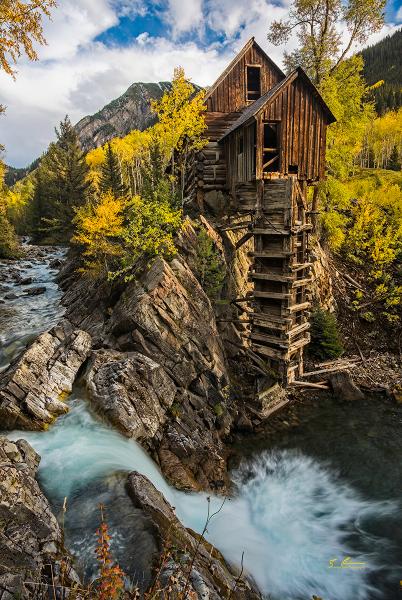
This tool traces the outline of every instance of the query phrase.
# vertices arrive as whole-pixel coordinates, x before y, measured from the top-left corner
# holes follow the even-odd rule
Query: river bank
[[[232,564],[239,565],[244,550],[244,566],[265,593],[278,600],[303,600],[315,594],[331,600],[366,600],[379,596],[391,600],[397,592],[394,552],[383,549],[399,544],[391,535],[399,509],[396,494],[399,471],[397,436],[400,432],[400,408],[390,400],[378,401],[365,399],[363,403],[345,404],[323,395],[304,394],[304,400],[296,402],[263,425],[254,426],[252,435],[242,436],[233,447],[238,459],[229,461],[232,496],[208,529],[208,538]],[[66,496],[68,509],[65,521],[67,547],[77,556],[80,573],[94,574],[93,550],[97,520],[96,505],[100,499],[107,507],[113,536],[113,552],[134,580],[149,581],[150,573],[146,573],[159,540],[152,533],[152,516],[142,498],[142,508],[133,506],[126,492],[127,476],[133,469],[146,476],[176,509],[176,514],[186,526],[201,532],[206,518],[207,495],[180,492],[165,480],[158,468],[139,444],[121,435],[92,401],[84,388],[76,385],[66,405],[70,410],[45,432],[13,432],[13,439],[25,437],[42,457],[38,475],[40,484],[58,516]],[[369,484],[376,446],[384,440],[384,446],[377,459],[387,462],[394,456],[395,462],[384,480],[395,484],[372,493]],[[341,574],[329,570],[329,559],[350,556],[365,563],[366,569]],[[58,318],[60,306],[44,293],[41,297],[44,310]],[[367,457],[367,447],[373,454],[368,455],[365,490],[354,475]],[[16,311],[11,326],[31,321],[33,317]],[[158,460],[160,454],[141,439],[142,444]],[[220,507],[221,499],[215,494],[211,497],[212,507]],[[373,418],[375,435],[366,436]],[[250,598],[254,593],[250,586],[244,596],[232,596]],[[111,350],[104,346],[112,342],[103,337],[103,352]],[[182,417],[176,414],[175,421],[180,425]],[[210,584],[210,598],[216,584]],[[145,480],[140,480],[140,487],[146,488]],[[139,489],[133,492],[139,502]],[[379,476],[374,486],[381,485]],[[386,574],[386,587],[381,583]],[[192,404],[197,393],[192,392]],[[391,427],[396,434],[389,435]]]

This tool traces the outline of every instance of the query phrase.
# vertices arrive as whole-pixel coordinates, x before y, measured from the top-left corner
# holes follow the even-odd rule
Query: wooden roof
[[[256,41],[254,37],[251,37],[241,50],[234,58],[214,83],[207,91],[205,98],[206,101],[225,78],[227,75],[239,61],[244,55],[250,47],[254,45],[258,50],[277,72],[281,76],[285,78],[284,74],[278,66],[272,60],[259,45]]]
[[[321,104],[324,110],[327,114],[327,123],[330,124],[337,120],[322,97],[307,75],[301,67],[297,67],[294,71],[245,109],[243,111],[238,119],[231,125],[220,139],[220,142],[222,140],[240,127],[244,125],[259,113],[264,108],[270,103],[289,85],[298,77],[301,77],[305,83],[309,86],[313,93]]]

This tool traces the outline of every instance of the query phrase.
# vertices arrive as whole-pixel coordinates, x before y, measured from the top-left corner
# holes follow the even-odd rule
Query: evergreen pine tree
[[[401,161],[400,161],[398,149],[396,145],[395,144],[392,150],[388,164],[388,169],[396,171],[400,171],[401,169]]]
[[[56,130],[57,142],[50,145],[47,153],[41,162],[36,179],[34,197],[34,236],[37,240],[45,238],[49,241],[69,241],[73,231],[73,220],[76,208],[85,204],[90,192],[90,183],[88,177],[89,168],[86,163],[84,154],[81,149],[77,135],[67,115],[60,125],[60,129]]]
[[[99,189],[101,193],[111,192],[115,198],[121,197],[127,195],[127,189],[123,182],[121,171],[118,159],[109,142],[106,147],[105,156],[105,161],[102,166],[99,184]]]

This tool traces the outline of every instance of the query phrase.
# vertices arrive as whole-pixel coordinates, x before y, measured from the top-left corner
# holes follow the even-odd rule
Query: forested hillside
[[[378,114],[384,114],[387,110],[400,108],[402,104],[402,66],[401,62],[402,50],[402,30],[398,30],[392,36],[388,36],[376,44],[363,50],[362,54],[364,61],[364,77],[369,85],[374,85],[379,82],[383,81],[382,85],[373,90],[374,97]]]

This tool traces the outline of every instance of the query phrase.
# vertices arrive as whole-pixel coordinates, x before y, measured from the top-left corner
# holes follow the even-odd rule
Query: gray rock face
[[[157,259],[141,280],[130,285],[114,308],[107,330],[118,338],[125,334],[130,334],[133,343],[144,350],[146,355],[151,356],[166,368],[178,386],[188,387],[196,378],[198,373],[207,372],[213,373],[217,380],[221,382],[226,379],[226,371],[223,347],[216,326],[214,313],[208,298],[187,264],[183,260],[175,259],[169,264],[162,259]]]
[[[16,598],[45,598],[52,597],[52,571],[55,588],[54,593],[58,593],[58,587],[62,582],[68,587],[77,577],[71,567],[71,561],[62,545],[62,533],[46,499],[42,493],[35,479],[35,474],[40,458],[26,441],[20,440],[14,443],[0,436],[0,600],[9,600]]]
[[[94,115],[84,117],[75,127],[81,143],[83,150],[87,151],[103,144],[112,138],[124,136],[134,129],[144,130],[155,122],[155,116],[151,110],[151,100],[156,100],[161,98],[165,90],[171,90],[171,82],[162,82],[158,83],[133,83],[124,94],[111,102]]]
[[[176,386],[161,366],[148,357],[136,352],[125,354],[111,350],[100,350],[93,353],[87,377],[87,385],[90,397],[95,406],[116,426],[126,435],[140,441],[151,440],[167,419],[166,412],[172,405],[176,392]]]
[[[140,281],[130,284],[114,308],[107,329],[108,335],[113,336],[127,349],[134,350],[150,358],[162,368],[176,388],[174,404],[171,384],[166,389],[171,407],[171,415],[167,424],[154,440],[152,447],[157,451],[160,464],[165,475],[175,485],[183,489],[214,488],[224,485],[225,463],[223,459],[223,446],[218,429],[216,407],[226,405],[221,391],[227,383],[225,356],[211,303],[185,261],[176,259],[169,264],[158,258]],[[152,428],[154,435],[160,428],[161,418],[157,417]],[[166,402],[160,406],[166,411]]]
[[[180,254],[169,263],[159,257],[137,275],[137,279],[120,288],[111,289],[110,283],[97,284],[85,277],[77,277],[76,264],[72,263],[63,270],[61,276],[62,285],[66,292],[63,298],[67,317],[76,327],[91,332],[95,351],[87,374],[90,395],[98,410],[126,435],[134,437],[151,450],[169,481],[179,489],[222,489],[226,483],[226,470],[223,439],[230,432],[231,424],[237,410],[226,392],[228,383],[227,359],[222,336],[215,319],[215,310],[194,274],[197,233],[188,219],[178,239]],[[203,224],[223,254],[223,248],[217,234],[204,219]],[[226,337],[241,342],[241,338],[228,331]]]
[[[68,407],[62,400],[64,396],[70,393],[77,373],[79,369],[88,356],[91,348],[91,337],[84,331],[73,329],[69,323],[64,321],[59,325],[40,335],[22,355],[2,376],[0,380],[0,428],[5,429],[19,429],[39,430],[44,428],[59,415],[68,411]]]
[[[134,505],[149,515],[157,527],[163,541],[176,549],[172,554],[172,559],[162,566],[159,579],[162,587],[167,584],[170,576],[174,574],[172,597],[178,592],[183,591],[187,581],[187,598],[219,600],[230,596],[233,600],[257,600],[260,596],[253,584],[244,577],[239,578],[229,567],[220,553],[205,540],[198,542],[199,536],[184,527],[178,519],[170,505],[163,496],[146,477],[136,472],[129,474],[127,488]]]

